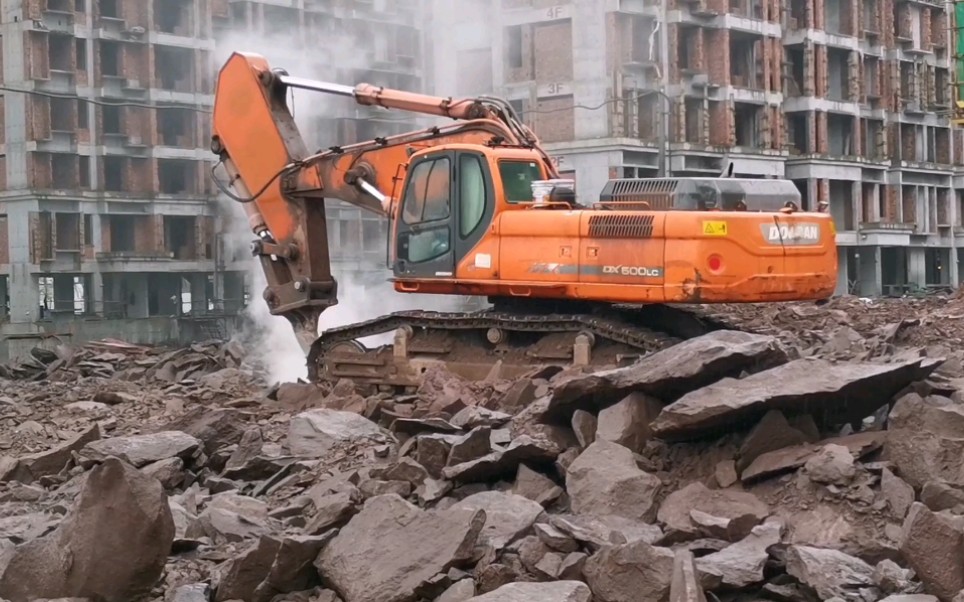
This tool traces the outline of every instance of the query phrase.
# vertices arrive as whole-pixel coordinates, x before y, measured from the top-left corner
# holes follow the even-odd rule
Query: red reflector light
[[[717,272],[721,270],[723,266],[722,258],[718,255],[712,255],[708,257],[707,264],[710,271]]]

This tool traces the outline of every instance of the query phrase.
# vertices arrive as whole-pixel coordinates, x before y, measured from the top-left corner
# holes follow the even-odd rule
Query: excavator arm
[[[301,79],[270,68],[263,56],[235,52],[220,70],[215,96],[212,147],[229,178],[226,184],[215,174],[215,181],[223,193],[242,204],[256,238],[252,251],[259,258],[268,283],[263,295],[272,313],[286,317],[306,342],[315,337],[318,317],[327,308],[337,303],[337,285],[331,271],[324,199],[337,199],[390,218],[394,209],[393,200],[402,169],[413,152],[440,144],[465,143],[524,147],[537,150],[544,159],[547,172],[556,178],[556,172],[534,133],[520,121],[508,103],[498,98],[458,99],[427,96],[362,84],[353,87]],[[291,87],[353,98],[358,104],[451,118],[452,124],[309,153],[285,100]]]

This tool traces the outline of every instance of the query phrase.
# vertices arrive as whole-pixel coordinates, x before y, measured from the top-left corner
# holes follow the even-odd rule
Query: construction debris
[[[956,298],[894,304],[845,299],[817,306],[715,308],[744,331],[718,331],[651,354],[632,365],[596,371],[552,370],[511,382],[470,383],[434,368],[416,395],[382,392],[362,398],[347,380],[327,390],[297,382],[269,389],[235,342],[162,350],[111,341],[41,352],[0,372],[0,598],[12,602],[39,598],[144,602],[454,602],[791,601],[927,601],[964,599],[964,368],[956,345],[964,341],[964,301]]]

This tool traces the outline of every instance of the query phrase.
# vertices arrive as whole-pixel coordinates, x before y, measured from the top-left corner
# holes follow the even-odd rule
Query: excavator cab
[[[395,242],[392,268],[396,279],[417,278],[450,278],[454,276],[457,264],[482,240],[500,211],[522,209],[533,202],[533,183],[547,179],[547,175],[537,154],[527,149],[473,145],[452,145],[444,148],[423,150],[412,155],[399,189],[397,204],[392,213],[392,238]]]

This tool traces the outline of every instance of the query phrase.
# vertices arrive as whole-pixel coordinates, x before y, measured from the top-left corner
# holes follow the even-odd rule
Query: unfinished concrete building
[[[797,183],[807,209],[829,200],[841,247],[839,292],[879,295],[930,285],[956,285],[961,279],[957,237],[963,234],[964,198],[954,176],[962,155],[961,134],[950,127],[949,16],[943,3],[911,0],[467,0],[457,3],[435,0],[433,30],[449,33],[437,39],[435,79],[450,83],[448,94],[494,92],[508,97],[546,143],[563,173],[574,178],[581,198],[597,196],[607,178],[622,177],[718,175],[731,160],[737,175],[748,177],[786,177]]]
[[[209,171],[209,114],[212,103],[213,74],[208,67],[213,46],[209,0],[0,0],[0,34],[2,38],[2,150],[0,154],[0,271],[0,358],[19,355],[41,341],[74,342],[110,335],[135,342],[158,342],[220,334],[243,304],[243,277],[224,250]]]

